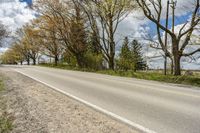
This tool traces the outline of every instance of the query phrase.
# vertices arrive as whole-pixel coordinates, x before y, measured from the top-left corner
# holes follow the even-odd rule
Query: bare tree
[[[0,46],[2,46],[2,41],[4,38],[8,36],[8,32],[5,26],[0,22]]]
[[[128,0],[114,0],[110,1],[104,0],[100,1],[96,0],[87,0],[85,1],[81,1],[79,2],[81,6],[87,15],[88,18],[90,23],[91,28],[93,32],[96,36],[97,37],[96,42],[97,44],[102,50],[104,57],[108,63],[110,69],[114,69],[115,63],[114,64],[116,42],[115,41],[115,35],[118,27],[121,21],[126,17],[129,12],[130,5],[130,1]]]
[[[136,0],[136,1],[146,17],[154,23],[156,24],[156,28],[158,36],[158,39],[160,47],[165,54],[173,61],[174,65],[174,75],[181,75],[181,67],[180,63],[181,57],[185,56],[186,57],[194,54],[198,52],[200,52],[200,49],[196,49],[196,50],[190,53],[185,53],[185,50],[188,45],[194,30],[195,30],[195,27],[199,24],[200,20],[199,13],[199,0],[195,0],[194,9],[192,12],[192,16],[191,21],[187,22],[185,22],[179,30],[177,34],[168,28],[162,25],[161,21],[163,12],[162,0]],[[164,44],[163,40],[162,39],[162,31],[167,32],[167,34],[171,37],[172,51],[171,53]]]

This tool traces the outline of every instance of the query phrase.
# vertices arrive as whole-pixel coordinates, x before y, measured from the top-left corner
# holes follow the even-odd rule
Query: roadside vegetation
[[[189,12],[191,12],[191,18],[182,23],[179,29],[175,29],[175,25],[169,26],[163,24],[162,16],[166,9],[162,7],[163,1],[159,0],[148,1],[144,0],[100,0],[102,1],[88,0],[83,1],[75,0],[70,0],[66,2],[58,2],[54,0],[38,0],[36,5],[34,6],[40,15],[33,21],[17,31],[15,35],[16,40],[13,45],[0,57],[4,64],[23,64],[25,61],[27,65],[43,64],[43,66],[48,66],[65,69],[89,71],[114,75],[167,82],[174,83],[187,84],[199,86],[199,76],[191,72],[183,72],[181,69],[181,59],[183,58],[194,59],[193,55],[199,53],[200,49],[196,47],[192,49],[193,51],[188,52],[187,48],[193,45],[197,45],[200,43],[200,39],[194,34],[199,28],[200,21],[199,12],[199,0],[190,3],[195,8]],[[119,25],[128,15],[135,11],[143,12],[145,17],[155,24],[156,28],[151,30],[153,30],[158,33],[152,38],[137,38],[126,36],[122,36],[119,44],[116,36],[121,33],[118,30]],[[149,69],[147,58],[144,53],[144,49],[146,45],[158,52],[161,53],[160,57],[164,59],[163,64],[164,72],[151,72]],[[171,23],[178,21],[174,14],[172,14],[173,22]],[[173,0],[171,7],[176,5]],[[120,49],[117,49],[116,45],[120,45]],[[177,8],[169,8],[174,10]],[[167,69],[166,65],[170,66]],[[166,19],[167,24],[169,20]],[[166,73],[168,69],[170,72]]]
[[[3,133],[8,133],[12,131],[13,127],[12,121],[13,121],[11,117],[10,118],[9,114],[5,113],[3,113],[1,117],[0,115],[0,132]]]
[[[0,76],[0,133],[10,133],[8,132],[12,131],[13,125],[13,119],[6,111],[5,99],[2,97],[2,92],[3,94],[5,90],[5,86],[4,86],[2,78]]]
[[[4,87],[1,79],[0,82],[0,133],[10,133],[8,132],[12,131],[13,127],[13,119],[6,111],[5,99],[2,98],[2,91],[4,91]]]
[[[184,74],[180,76],[176,76],[169,74],[164,76],[162,70],[154,70],[142,71],[140,70],[136,72],[129,70],[130,71],[114,70],[95,70],[84,68],[80,68],[63,64],[59,64],[55,66],[54,64],[39,64],[39,66],[44,67],[54,68],[68,70],[80,71],[87,72],[91,72],[96,73],[109,75],[113,76],[117,76],[133,78],[142,79],[148,80],[157,81],[168,83],[173,83],[177,84],[190,85],[200,87],[200,73],[198,72],[184,71]],[[170,73],[170,70],[168,70],[168,73]]]

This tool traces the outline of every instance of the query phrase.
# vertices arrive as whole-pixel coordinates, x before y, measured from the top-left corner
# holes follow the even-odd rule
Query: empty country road
[[[180,85],[176,85],[151,81],[141,80],[129,78],[125,78],[105,75],[92,73],[72,71],[40,67],[28,66],[4,66],[24,74],[28,76],[38,80],[48,85],[58,89],[69,94],[79,98],[97,107],[107,110],[107,111],[136,124],[137,128],[143,127],[152,131],[159,133],[200,133],[200,89],[191,87],[181,87]]]

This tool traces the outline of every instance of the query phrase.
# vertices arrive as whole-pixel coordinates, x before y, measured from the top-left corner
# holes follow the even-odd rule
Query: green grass
[[[6,113],[3,113],[1,117],[0,115],[0,133],[9,133],[11,130],[12,132],[13,126],[12,120],[13,121],[11,117]]]
[[[100,71],[97,73],[107,74],[116,76],[129,77],[141,79],[157,81],[171,83],[180,84],[196,86],[200,87],[200,76],[199,74],[191,76],[181,75],[183,76],[166,75],[161,74],[163,73],[155,72],[126,72],[114,71],[110,71],[106,70],[108,71]]]
[[[1,80],[0,78],[0,133],[10,133],[8,132],[12,131],[13,125],[13,118],[8,114],[7,113],[5,110],[6,108],[5,103],[3,98],[2,100],[1,94],[5,89],[3,82],[2,78]]]
[[[83,71],[92,72],[109,75],[116,76],[126,77],[142,79],[149,80],[164,82],[171,83],[179,84],[190,85],[200,87],[200,74],[198,73],[194,73],[194,75],[190,76],[186,75],[178,76],[170,75],[163,75],[161,71],[147,71],[149,72],[142,71],[138,72],[126,71],[122,71],[104,70],[98,71],[86,69],[82,69],[75,67],[69,66],[64,64],[60,64],[57,66],[55,66],[51,64],[42,64],[44,65],[40,65],[40,66],[56,68],[62,69],[71,70]]]
[[[4,87],[3,82],[0,78],[0,92],[4,90]]]

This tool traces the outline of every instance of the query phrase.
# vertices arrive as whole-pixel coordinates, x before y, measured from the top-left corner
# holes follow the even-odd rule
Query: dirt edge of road
[[[36,133],[40,132],[45,133],[81,133],[121,133],[137,133],[137,131],[131,127],[105,115],[87,106],[56,91],[23,75],[6,68],[0,68],[0,76],[5,78],[4,83],[6,90],[4,90],[2,94],[0,91],[0,97],[4,99],[6,107],[4,111],[8,112],[13,119],[13,130],[10,132],[17,133]]]

